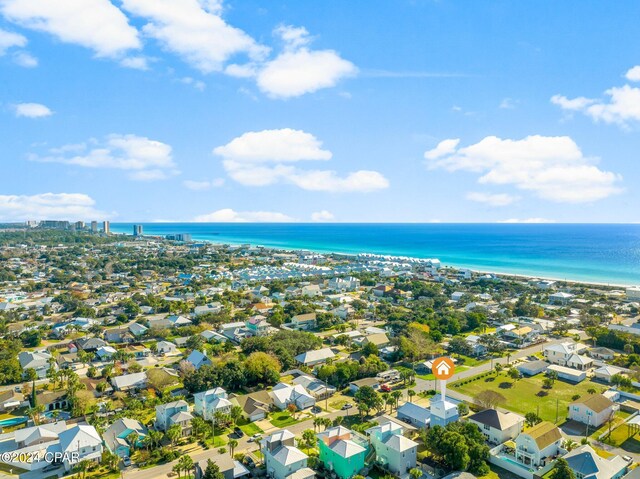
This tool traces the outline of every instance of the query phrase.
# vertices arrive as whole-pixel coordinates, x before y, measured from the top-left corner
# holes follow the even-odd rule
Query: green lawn
[[[493,374],[475,380],[465,379],[452,384],[453,390],[474,397],[484,390],[490,390],[498,392],[506,398],[506,402],[501,406],[523,415],[529,412],[537,412],[539,407],[539,414],[541,418],[552,422],[556,422],[556,405],[558,413],[558,423],[562,422],[567,416],[568,406],[572,401],[572,397],[577,394],[583,397],[587,395],[589,389],[593,388],[598,392],[602,392],[605,388],[600,384],[586,380],[576,385],[560,380],[556,380],[551,390],[546,390],[541,387],[544,378],[542,374],[529,378],[523,378],[516,381],[508,377],[504,371],[498,375]]]
[[[262,434],[264,431],[258,426],[254,423],[246,423],[248,424],[239,425],[240,429],[248,436],[252,436],[259,433]]]
[[[271,424],[275,427],[279,428],[283,428],[295,424],[301,420],[294,419],[288,411],[282,411],[280,412],[273,413],[270,419]]]

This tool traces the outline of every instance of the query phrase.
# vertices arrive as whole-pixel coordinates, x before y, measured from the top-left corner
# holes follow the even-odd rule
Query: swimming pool
[[[26,423],[28,419],[26,416],[15,416],[17,417],[13,417],[5,419],[0,420],[0,427],[14,426],[19,424]]]
[[[70,413],[66,411],[58,411],[57,419],[60,420],[66,420],[70,418]],[[47,418],[50,419],[54,419],[54,411],[47,411],[43,413],[42,412],[42,416]]]

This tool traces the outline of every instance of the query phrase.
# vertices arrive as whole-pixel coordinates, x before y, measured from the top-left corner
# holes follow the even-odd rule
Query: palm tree
[[[416,394],[415,390],[411,389],[410,388],[407,392],[409,399],[410,402],[412,402],[412,399]]]
[[[165,434],[171,443],[172,447],[175,447],[175,443],[178,441],[182,434],[182,431],[180,425],[176,424],[174,424],[168,428]]]
[[[393,411],[393,406],[395,403],[395,399],[389,395],[388,395],[385,400],[385,403],[390,406],[391,412]]]
[[[139,438],[138,434],[135,432],[131,432],[131,433],[127,435],[126,440],[129,445],[130,445],[132,452],[135,452]]]
[[[315,444],[315,434],[313,430],[308,429],[303,431],[302,436],[302,444],[306,447],[307,451],[307,455],[309,455],[310,448]]]
[[[230,457],[231,455],[233,458],[233,454],[235,447],[239,446],[238,445],[238,441],[234,439],[230,439],[228,443],[230,453]]]
[[[399,400],[402,396],[402,392],[398,390],[391,392],[391,396],[395,401],[395,405],[397,411],[398,408]]]
[[[230,414],[233,424],[235,426],[237,425],[237,421],[241,418],[243,413],[243,409],[239,406],[235,405],[231,407]]]
[[[189,473],[194,467],[195,466],[194,462],[190,456],[188,455],[184,455],[179,458],[178,464],[182,470],[186,473],[185,475],[188,479],[190,475]]]
[[[102,457],[102,463],[106,465],[107,468],[111,471],[115,471],[119,460],[119,457],[115,454],[107,450],[105,450]]]
[[[322,418],[316,417],[314,417],[313,422],[314,430],[315,432],[317,428],[322,422]]]
[[[181,478],[182,467],[180,463],[181,462],[177,462],[172,468],[172,472],[177,473],[179,479]]]
[[[381,395],[382,400],[384,401],[385,407],[385,412],[386,410],[386,405],[389,405],[389,400],[388,402],[389,397],[389,393],[385,392],[384,391]]]

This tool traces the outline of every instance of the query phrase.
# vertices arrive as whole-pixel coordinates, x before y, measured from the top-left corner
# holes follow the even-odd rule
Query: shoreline
[[[636,285],[629,283],[610,283],[601,281],[585,280],[581,280],[566,278],[560,278],[551,276],[520,273],[513,273],[498,271],[481,269],[471,266],[452,263],[447,263],[442,265],[441,269],[453,268],[454,269],[467,269],[477,274],[491,274],[499,277],[523,279],[524,280],[547,280],[564,283],[572,285],[579,285],[605,287],[615,289],[625,289]],[[276,251],[285,252],[295,252],[306,251],[311,253],[315,253],[348,256],[357,256],[361,254],[370,254],[382,257],[389,257],[424,260],[424,258],[413,256],[379,253],[364,251],[354,252],[338,251],[327,249],[317,249],[301,247],[271,246],[267,244],[256,243],[249,241],[239,241],[227,240],[223,241],[212,239],[207,239],[193,238],[193,242],[204,242],[216,245],[249,245],[255,247],[261,247]],[[141,238],[164,238],[163,234],[145,235]],[[134,238],[132,234],[121,232],[120,234],[132,239]]]

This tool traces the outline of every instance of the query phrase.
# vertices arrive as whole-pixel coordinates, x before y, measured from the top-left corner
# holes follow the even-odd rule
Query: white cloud
[[[218,178],[211,180],[204,180],[200,181],[196,180],[184,180],[183,185],[188,189],[195,191],[202,191],[223,186],[225,181],[223,178]]]
[[[551,98],[551,102],[559,106],[564,110],[574,111],[578,111],[590,117],[596,122],[601,121],[608,123],[614,123],[626,128],[629,122],[635,122],[640,121],[640,88],[626,84],[620,87],[613,87],[605,91],[604,94],[607,98],[593,99],[582,97],[571,99],[561,95],[555,95]],[[628,71],[625,76],[630,81],[640,81],[640,66],[635,66]]]
[[[182,57],[190,64],[202,72],[207,73],[222,70],[225,63],[232,57],[238,54],[246,54],[253,59],[262,59],[268,52],[267,48],[256,43],[254,39],[241,30],[227,24],[221,17],[221,2],[190,0],[122,0],[123,8],[134,15],[145,18],[148,22],[143,28],[144,34],[157,40],[166,49]]]
[[[287,26],[276,28],[275,33],[282,38],[285,44],[284,51],[272,60],[268,61],[258,70],[256,79],[259,89],[269,96],[276,98],[283,98],[296,97],[322,89],[335,86],[342,79],[357,74],[357,69],[354,64],[344,59],[336,52],[332,50],[313,50],[306,47],[310,42],[306,29]]]
[[[51,116],[53,113],[48,107],[42,104],[36,103],[21,103],[16,105],[15,106],[15,113],[17,117],[36,118],[41,118]]]
[[[1,0],[0,5],[0,11],[8,20],[27,28],[48,33],[67,43],[77,44],[93,50],[98,57],[119,57],[125,52],[132,49],[139,49],[141,45],[137,30],[130,25],[126,16],[114,5],[108,0]]]
[[[206,89],[206,85],[203,81],[194,79],[195,78],[189,77],[184,77],[179,80],[179,81],[184,84],[193,86],[196,90],[200,91],[204,91]]]
[[[247,132],[236,138],[227,144],[214,149],[214,153],[227,159],[244,163],[279,162],[295,162],[303,160],[329,160],[332,156],[331,152],[322,149],[322,143],[311,134],[300,130],[287,128],[275,130],[264,130],[256,132]]]
[[[335,216],[330,212],[326,210],[322,210],[317,212],[313,212],[311,215],[311,220],[314,222],[324,222],[331,221],[335,219]]]
[[[95,202],[89,195],[78,193],[44,193],[33,195],[0,195],[0,221],[18,221],[52,219],[56,220],[101,219],[112,216],[95,209]]]
[[[294,221],[294,219],[282,213],[277,212],[259,211],[254,211],[238,212],[232,209],[228,208],[226,209],[222,209],[206,214],[198,216],[193,220],[196,222],[222,222],[226,223],[243,222],[255,222],[259,223],[264,222],[289,222]]]
[[[622,178],[617,174],[599,169],[593,159],[585,157],[574,141],[568,137],[548,137],[535,135],[519,140],[503,139],[493,136],[486,137],[477,143],[466,147],[458,147],[446,155],[439,152],[448,149],[440,145],[435,149],[425,153],[429,169],[444,169],[451,172],[465,171],[479,174],[478,183],[483,184],[512,185],[521,190],[529,191],[541,198],[557,202],[580,203],[599,200],[620,192],[619,182]],[[457,140],[444,140],[450,142]]]
[[[426,152],[424,156],[428,160],[432,160],[454,153],[460,141],[459,139],[448,139],[442,141],[433,149]]]
[[[32,155],[28,158],[33,161],[61,163],[89,168],[103,168],[128,170],[130,179],[142,181],[150,181],[164,179],[179,174],[172,157],[172,149],[170,145],[151,139],[130,134],[126,135],[113,134],[108,136],[102,141],[92,140],[84,144],[65,145],[59,148],[50,149],[46,156]]]
[[[472,201],[483,203],[487,204],[491,206],[506,206],[520,199],[516,196],[503,193],[501,194],[493,194],[478,192],[469,192],[466,196],[466,198]]]
[[[27,39],[22,35],[4,30],[0,28],[0,56],[4,55],[10,48],[17,47],[25,47],[27,43]]]
[[[509,223],[513,224],[517,223],[524,224],[532,224],[551,223],[555,223],[555,220],[547,219],[545,218],[536,217],[532,218],[521,219],[513,218],[498,221],[498,223]]]
[[[504,98],[499,105],[500,110],[501,109],[514,109],[516,106],[516,104],[519,103],[511,98]]]
[[[305,190],[336,192],[365,192],[388,188],[389,182],[380,172],[365,170],[352,172],[343,177],[331,170],[305,170],[292,165],[308,161],[325,161],[332,158],[332,153],[322,148],[322,143],[313,135],[300,130],[281,129],[245,133],[225,145],[216,148],[212,151],[223,158],[223,166],[231,178],[242,184],[252,186],[263,186],[283,182],[293,184]]]
[[[561,107],[562,109],[572,111],[579,111],[584,109],[595,102],[595,100],[584,97],[578,97],[573,99],[569,99],[562,95],[554,95],[551,99],[552,103]]]
[[[145,71],[149,70],[149,66],[148,59],[142,56],[134,56],[132,57],[127,57],[121,60],[120,63],[123,67]]]
[[[34,68],[38,66],[38,59],[32,55],[27,52],[16,52],[13,56],[13,61],[18,65],[25,68]]]
[[[640,65],[632,67],[630,70],[628,70],[625,76],[627,80],[636,82],[640,81]]]

